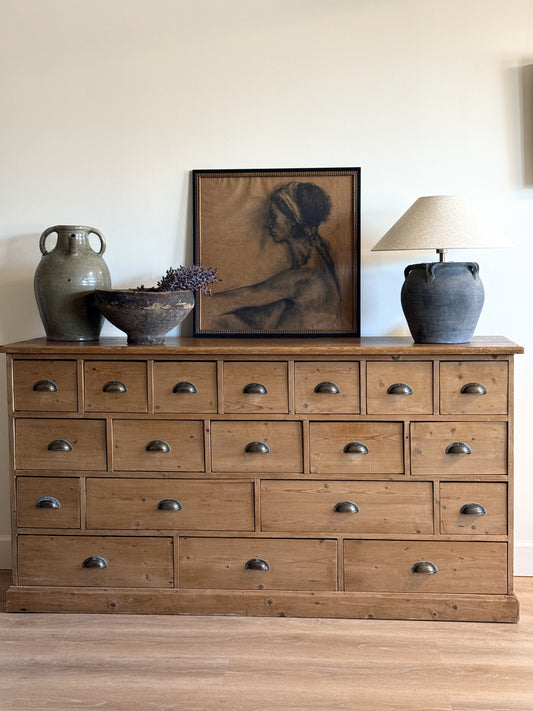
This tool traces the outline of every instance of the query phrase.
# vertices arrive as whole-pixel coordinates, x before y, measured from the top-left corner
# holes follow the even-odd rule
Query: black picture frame
[[[213,286],[211,295],[198,294],[195,309],[194,336],[264,336],[268,337],[299,336],[360,336],[360,168],[285,169],[193,170],[194,262],[217,270],[220,281]]]

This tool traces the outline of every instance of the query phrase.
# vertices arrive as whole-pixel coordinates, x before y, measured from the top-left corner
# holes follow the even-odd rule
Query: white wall
[[[533,343],[530,290],[533,216],[533,191],[524,184],[525,155],[522,137],[523,115],[533,122],[533,107],[522,101],[521,68],[533,62],[533,0],[321,0],[32,0],[0,0],[0,343],[44,335],[33,297],[33,274],[40,258],[38,239],[42,229],[55,224],[87,224],[100,228],[108,238],[106,257],[115,286],[133,286],[156,279],[169,265],[192,261],[190,171],[195,168],[362,167],[362,335],[408,334],[398,300],[404,265],[433,257],[426,253],[370,253],[370,248],[419,195],[464,193],[515,241],[515,249],[450,255],[480,262],[487,302],[476,333],[505,335],[531,350]],[[533,485],[528,458],[533,419],[533,367],[527,355],[517,357],[516,498],[517,573],[533,575]],[[7,414],[0,405],[0,567],[9,567],[9,535]],[[0,402],[5,402],[5,360],[1,357]],[[118,333],[107,325],[102,335]]]

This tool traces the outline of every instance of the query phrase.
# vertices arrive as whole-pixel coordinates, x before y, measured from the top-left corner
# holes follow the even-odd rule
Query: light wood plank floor
[[[319,711],[533,711],[533,578],[517,578],[516,588],[521,604],[521,620],[517,625],[443,622],[221,617],[48,614],[0,614],[0,711],[74,711],[79,710],[142,711]],[[5,589],[9,576],[0,574],[0,591]]]

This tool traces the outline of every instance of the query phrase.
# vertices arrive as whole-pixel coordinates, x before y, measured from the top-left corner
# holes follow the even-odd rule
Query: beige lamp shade
[[[386,233],[370,251],[414,250],[434,249],[440,251],[450,249],[473,248],[489,248],[510,246],[510,241],[500,230],[493,226],[469,200],[461,196],[421,196]]]

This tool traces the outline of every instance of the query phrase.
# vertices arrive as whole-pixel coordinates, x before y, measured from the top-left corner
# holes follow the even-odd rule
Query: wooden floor
[[[150,710],[217,711],[316,711],[533,711],[533,578],[517,578],[516,588],[521,604],[521,622],[515,624],[227,617],[47,614],[0,614],[0,711]],[[0,573],[0,592],[8,585],[8,575]]]

